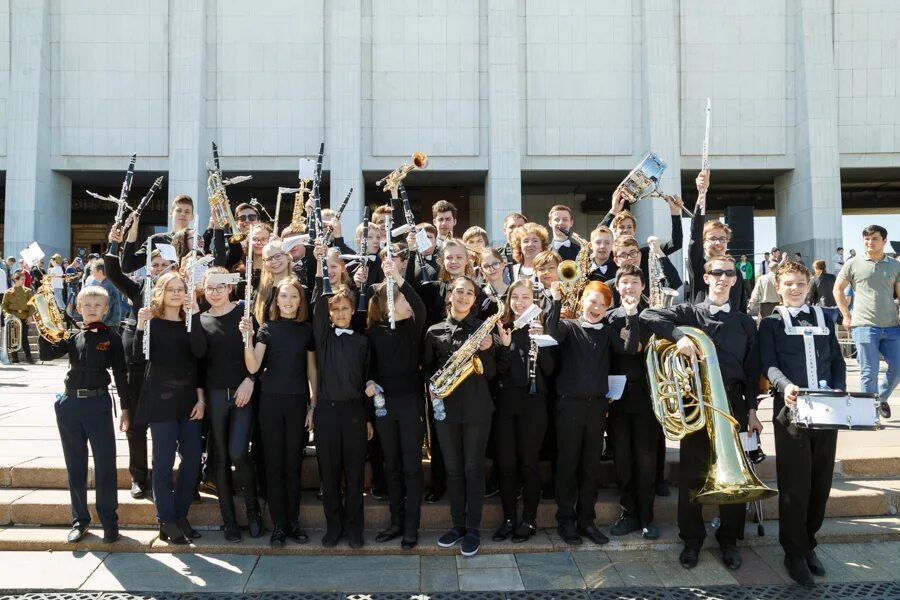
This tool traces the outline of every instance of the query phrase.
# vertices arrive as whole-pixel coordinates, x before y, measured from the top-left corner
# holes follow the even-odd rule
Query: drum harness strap
[[[784,324],[785,335],[799,335],[803,337],[805,352],[808,389],[815,390],[820,389],[818,377],[814,336],[829,335],[830,329],[824,326],[793,326],[790,313],[787,307],[781,305],[774,307],[781,314]],[[821,307],[814,305],[811,309],[815,312],[817,323],[824,324],[825,320]]]

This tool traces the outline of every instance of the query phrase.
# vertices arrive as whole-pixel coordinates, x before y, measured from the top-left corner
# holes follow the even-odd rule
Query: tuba
[[[776,495],[776,491],[764,485],[750,468],[738,436],[737,421],[731,416],[725,388],[721,375],[716,350],[710,338],[697,328],[679,327],[699,347],[701,358],[695,361],[679,353],[675,343],[652,337],[645,356],[653,408],[667,438],[677,441],[706,427],[710,443],[709,471],[703,488],[693,494],[691,500],[703,504],[736,504],[760,500]]]
[[[24,334],[23,321],[11,313],[7,313],[6,318],[6,325],[4,335],[4,348],[7,353],[14,353],[19,351],[22,346]]]
[[[423,170],[427,167],[428,157],[423,152],[417,151],[411,157],[412,164],[404,162],[400,167],[376,182],[376,186],[383,186],[383,191],[388,191],[399,186],[400,182],[413,170]]]
[[[648,298],[648,304],[650,308],[667,308],[671,307],[679,292],[666,286],[666,280],[661,261],[663,254],[659,245],[659,239],[655,236],[650,236],[647,241],[649,250],[648,255],[648,279],[649,283]]]
[[[44,276],[41,285],[28,303],[34,310],[34,320],[41,337],[51,344],[55,344],[70,337],[63,316],[56,303],[51,282],[54,276],[48,274]]]
[[[580,249],[575,259],[562,261],[557,268],[557,273],[561,282],[562,294],[561,303],[563,310],[567,311],[570,318],[577,318],[581,311],[581,299],[590,271],[590,266],[592,246],[589,242],[573,231],[560,228],[561,232],[580,245]]]
[[[447,398],[471,373],[483,374],[483,365],[477,353],[482,340],[490,334],[503,316],[505,306],[500,302],[496,313],[484,321],[480,327],[451,355],[447,361],[432,377],[429,382],[429,388],[434,394],[436,398]]]

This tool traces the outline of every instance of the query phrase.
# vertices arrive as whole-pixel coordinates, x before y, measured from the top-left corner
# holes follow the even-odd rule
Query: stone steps
[[[834,484],[827,511],[828,517],[876,517],[896,514],[896,507],[900,501],[900,479],[837,479]],[[64,489],[42,489],[0,488],[0,525],[69,525],[71,516],[68,491]],[[122,525],[151,526],[156,523],[154,506],[150,500],[133,500],[126,490],[119,490],[119,517]],[[222,523],[217,500],[213,497],[204,495],[202,502],[191,507],[190,520],[196,527],[216,528]],[[422,505],[421,528],[426,529],[445,529],[450,527],[449,506],[445,497],[440,503]],[[597,522],[608,526],[620,515],[617,496],[613,489],[602,489],[596,506]],[[306,493],[301,504],[300,519],[305,528],[324,528],[324,515],[320,504],[313,493]],[[376,501],[367,497],[365,503],[365,521],[367,527],[377,529],[390,525],[389,507],[387,501]],[[673,493],[669,498],[657,497],[655,505],[655,516],[658,524],[675,523],[677,494]],[[503,516],[499,498],[485,499],[483,514],[484,529],[496,528],[501,522]],[[556,507],[553,501],[543,500],[538,509],[538,524],[544,526],[554,523]],[[778,511],[777,496],[762,503],[765,519],[776,519]],[[711,519],[716,513],[710,506],[705,512],[707,519]],[[92,512],[94,493],[92,489],[88,494]],[[238,508],[239,520],[243,521],[243,510]],[[237,497],[235,506],[242,507],[242,501]],[[768,485],[775,487],[775,481],[769,481]]]
[[[227,543],[221,531],[202,531],[202,537],[189,546],[179,546],[160,541],[154,528],[123,528],[121,540],[113,544],[102,544],[100,527],[93,528],[81,542],[72,544],[65,542],[69,527],[44,527],[10,526],[0,529],[0,550],[35,551],[74,551],[166,553],[318,555],[336,554],[375,555],[406,553],[400,549],[398,540],[382,544],[374,543],[376,529],[366,529],[365,534],[366,545],[362,549],[350,550],[343,539],[335,548],[323,548],[319,542],[324,530],[308,529],[311,541],[303,546],[288,542],[283,549],[270,548],[268,534],[255,539],[245,536],[241,543]],[[900,540],[900,517],[854,517],[850,518],[827,518],[817,537],[819,543],[845,543]],[[482,529],[481,554],[540,552],[592,552],[602,548],[586,541],[582,546],[567,546],[557,537],[552,527],[539,530],[531,540],[520,544],[492,542],[489,529]],[[643,540],[637,533],[614,538],[601,549],[606,552],[651,550],[665,552],[677,552],[681,546],[674,524],[661,525],[661,538],[655,541]],[[443,530],[422,529],[419,536],[419,545],[409,554],[428,555],[456,555],[458,548],[442,549],[435,542]],[[761,546],[778,544],[778,520],[767,520],[765,524],[765,536],[758,536],[753,525],[749,524],[742,546]]]

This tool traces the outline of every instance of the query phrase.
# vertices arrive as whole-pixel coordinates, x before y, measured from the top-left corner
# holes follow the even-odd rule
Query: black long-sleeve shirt
[[[715,315],[711,315],[709,299],[697,305],[683,303],[667,309],[646,309],[640,315],[641,322],[655,335],[677,343],[685,335],[680,326],[693,327],[702,330],[713,342],[716,349],[723,382],[726,387],[740,386],[740,394],[746,407],[732,406],[735,418],[744,423],[745,410],[756,409],[760,370],[757,343],[757,332],[754,320],[747,315],[736,311],[732,308],[730,312],[719,312]]]
[[[621,339],[612,327],[600,323],[601,328],[583,327],[580,320],[559,320],[560,310],[555,308],[548,314],[545,324],[545,331],[559,343],[558,366],[556,377],[556,389],[558,397],[588,398],[605,400],[608,392],[608,377],[610,370],[611,354]],[[629,332],[628,338],[621,347],[623,352],[637,352],[639,325],[637,315],[625,317],[625,330]],[[559,302],[553,301],[554,307],[558,306]]]
[[[348,402],[364,398],[369,366],[368,338],[360,333],[338,335],[330,323],[328,305],[328,297],[322,294],[322,277],[317,277],[314,293],[313,328],[315,342],[318,377],[318,387],[317,402]]]
[[[794,384],[804,388],[809,386],[806,367],[805,344],[801,335],[787,335],[784,330],[784,322],[780,313],[776,311],[761,321],[759,329],[759,354],[762,371],[776,390],[773,406],[773,415],[778,415],[784,405],[783,393],[787,385]],[[833,389],[846,390],[846,365],[836,335],[834,322],[824,314],[825,326],[829,328],[829,335],[814,336],[814,342],[816,359],[817,381],[826,381],[828,386]],[[811,308],[808,313],[801,313],[796,317],[791,317],[791,326],[818,326],[815,313]]]
[[[818,305],[833,308],[837,307],[833,292],[834,285],[836,281],[835,275],[830,273],[823,273],[821,276],[817,276],[812,278],[808,296],[808,301],[810,305]]]
[[[700,304],[708,297],[708,286],[703,278],[707,259],[704,255],[703,242],[703,230],[705,223],[705,215],[696,206],[692,220],[688,252],[689,260],[690,277],[689,286],[686,290],[685,299],[694,304]],[[732,310],[741,312],[746,314],[748,309],[748,299],[741,270],[735,266],[737,280],[730,291],[729,302]]]
[[[184,321],[173,321],[157,318],[150,319],[150,361],[146,362],[143,352],[144,330],[138,330],[131,356],[132,361],[137,364],[147,363],[139,408],[138,422],[149,423],[171,421],[188,418],[197,400],[197,390],[199,386],[198,361],[204,353],[200,316],[195,314],[191,334],[187,333]]]
[[[626,384],[622,397],[611,405],[611,409],[631,414],[652,414],[652,407],[647,379],[644,351],[652,334],[647,327],[641,327],[637,337],[639,341],[633,351],[628,351],[621,337],[621,332],[626,326],[625,308],[619,307],[607,313],[604,320],[613,332],[614,352],[611,358],[609,375],[626,375]],[[638,308],[640,312],[647,307],[642,301]]]
[[[146,263],[148,240],[145,240],[140,246],[132,242],[125,241],[122,246],[122,251],[121,268],[124,273],[131,273],[147,265]],[[151,253],[158,243],[170,244],[175,232],[168,232],[154,236],[149,239]]]
[[[444,399],[447,422],[460,423],[489,423],[494,408],[488,384],[488,380],[495,378],[496,368],[493,345],[489,350],[476,352],[483,366],[483,373],[479,374],[474,372],[458,385],[454,392]],[[430,327],[425,336],[423,352],[423,371],[427,381],[445,365],[450,356],[464,344],[477,330],[483,323],[471,314],[460,322],[449,315],[445,320]]]
[[[70,389],[85,389],[92,390],[107,389],[111,381],[109,372],[111,368],[119,398],[120,407],[124,410],[130,406],[131,400],[128,395],[126,360],[122,341],[118,333],[110,329],[93,331],[82,330],[57,344],[48,347],[49,359],[58,358],[68,354],[70,366],[65,378],[65,388]]]
[[[537,359],[534,371],[535,394],[530,394],[532,361],[530,354],[531,344],[528,328],[524,327],[512,332],[512,338],[509,346],[504,346],[499,340],[499,336],[495,335],[497,373],[493,383],[495,391],[495,408],[498,413],[514,415],[522,413],[528,402],[545,402],[551,378],[556,367],[556,348],[552,347],[537,348]]]
[[[243,302],[241,301],[225,314],[218,317],[205,312],[200,315],[201,337],[198,341],[198,346],[202,351],[202,363],[203,387],[207,389],[233,389],[238,387],[248,375],[244,358],[244,347],[243,336],[239,329],[240,320],[243,316]],[[192,337],[194,332],[192,327]]]

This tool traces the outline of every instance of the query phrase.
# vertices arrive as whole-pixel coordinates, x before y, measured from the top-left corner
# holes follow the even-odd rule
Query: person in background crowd
[[[813,264],[815,274],[810,284],[807,302],[812,305],[822,307],[824,313],[829,316],[834,323],[839,323],[840,313],[835,300],[833,291],[836,279],[835,275],[827,272],[825,260],[815,260]]]
[[[50,260],[48,274],[53,276],[51,282],[54,295],[60,312],[65,310],[65,301],[63,297],[63,293],[64,283],[63,279],[64,271],[62,265],[62,257],[58,254],[54,254]],[[113,297],[109,299],[113,302]]]
[[[839,273],[845,262],[843,254],[843,247],[837,247],[835,255],[832,258],[832,273]]]
[[[771,314],[775,307],[779,302],[779,297],[775,290],[775,269],[779,266],[776,262],[772,261],[766,274],[758,278],[751,294],[748,306],[748,312],[754,315],[758,314],[762,319]]]
[[[761,261],[760,266],[759,275],[765,275],[769,270],[769,264],[771,261],[771,252],[764,252],[764,259]]]
[[[21,270],[13,273],[13,286],[4,293],[2,303],[2,312],[6,321],[11,313],[22,321],[22,333],[23,337],[22,348],[25,354],[25,360],[30,364],[34,364],[29,343],[27,339],[28,326],[34,312],[34,307],[28,303],[33,295],[32,290],[24,285],[27,271]],[[18,352],[10,354],[9,358],[12,363],[18,363]]]
[[[737,266],[741,272],[744,279],[745,292],[748,297],[752,291],[754,276],[754,270],[752,262],[748,261],[747,255],[741,254],[739,262]]]
[[[95,284],[101,287],[107,292],[109,299],[109,303],[108,310],[103,318],[104,325],[117,331],[122,318],[122,294],[110,280],[106,276],[106,270],[102,259],[98,258],[91,263],[91,271]]]

